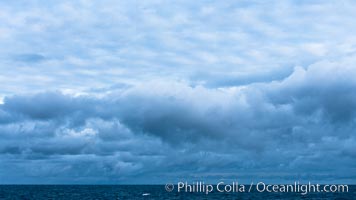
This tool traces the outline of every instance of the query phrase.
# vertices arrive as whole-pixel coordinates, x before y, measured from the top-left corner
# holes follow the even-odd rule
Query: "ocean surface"
[[[19,199],[27,200],[58,199],[65,200],[96,199],[111,199],[115,200],[128,199],[165,199],[169,200],[178,199],[204,199],[208,200],[212,199],[264,199],[313,199],[317,200],[330,199],[342,200],[343,199],[356,199],[356,185],[349,186],[349,191],[342,193],[310,193],[302,196],[300,193],[270,193],[264,192],[262,193],[255,191],[240,193],[225,193],[213,192],[208,194],[202,193],[189,193],[173,191],[171,192],[167,192],[164,185],[0,185],[0,199],[10,199],[14,200]]]

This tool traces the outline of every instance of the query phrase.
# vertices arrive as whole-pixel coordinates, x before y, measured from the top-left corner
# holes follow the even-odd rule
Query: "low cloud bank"
[[[276,180],[307,180],[352,182],[355,178],[356,172],[353,166],[356,158],[355,144],[356,88],[354,59],[348,58],[337,62],[318,62],[306,68],[296,68],[292,74],[283,80],[266,83],[258,83],[235,87],[209,88],[202,86],[192,86],[183,82],[152,82],[104,91],[102,95],[92,94],[73,96],[57,92],[46,92],[28,95],[18,95],[6,97],[0,108],[0,157],[1,183],[26,182],[51,183],[55,182],[86,183],[160,183],[170,180],[182,179],[187,180],[201,179],[210,180],[236,178],[247,181],[251,179]]]

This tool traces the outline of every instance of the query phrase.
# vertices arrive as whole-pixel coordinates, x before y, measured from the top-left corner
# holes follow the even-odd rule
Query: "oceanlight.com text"
[[[237,182],[219,182],[215,184],[207,184],[203,181],[189,183],[187,182],[179,182],[176,184],[166,184],[165,188],[167,192],[177,191],[175,192],[198,193],[203,193],[208,194],[213,192],[226,193],[234,193],[255,192],[264,193],[262,192],[273,193],[300,193],[301,195],[305,195],[309,193],[343,193],[349,191],[348,185],[342,184],[312,184],[310,181],[306,184],[302,184],[296,181],[292,184],[268,184],[263,182],[259,182],[255,183],[252,182],[248,185],[244,184],[240,184]]]

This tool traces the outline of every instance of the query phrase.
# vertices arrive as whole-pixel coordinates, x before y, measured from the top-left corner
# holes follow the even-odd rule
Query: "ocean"
[[[8,199],[15,200],[19,199],[24,200],[44,200],[46,199],[71,200],[91,199],[102,200],[106,199],[111,200],[120,200],[125,199],[129,200],[142,199],[163,199],[167,200],[180,199],[190,199],[188,200],[203,199],[207,200],[214,199],[255,199],[259,200],[276,199],[311,199],[315,200],[334,199],[340,200],[347,199],[356,199],[356,185],[349,185],[349,191],[341,193],[309,193],[305,195],[298,193],[273,193],[252,191],[248,192],[222,193],[214,191],[208,194],[202,193],[176,192],[178,191],[167,192],[164,185],[0,185],[0,199]]]

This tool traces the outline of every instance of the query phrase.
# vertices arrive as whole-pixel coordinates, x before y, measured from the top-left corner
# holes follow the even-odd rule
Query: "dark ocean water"
[[[345,199],[356,199],[356,185],[349,186],[349,191],[344,193],[310,193],[302,196],[300,193],[269,193],[265,192],[261,193],[256,191],[248,193],[249,192],[241,193],[225,193],[213,192],[207,195],[203,193],[189,193],[173,191],[174,192],[167,192],[164,185],[0,185],[0,199],[29,199],[33,200],[52,199],[74,200],[87,199],[149,199],[199,199],[258,199],[256,200],[263,199],[263,200],[270,199],[316,199],[320,200],[323,199],[336,199],[340,200]]]

